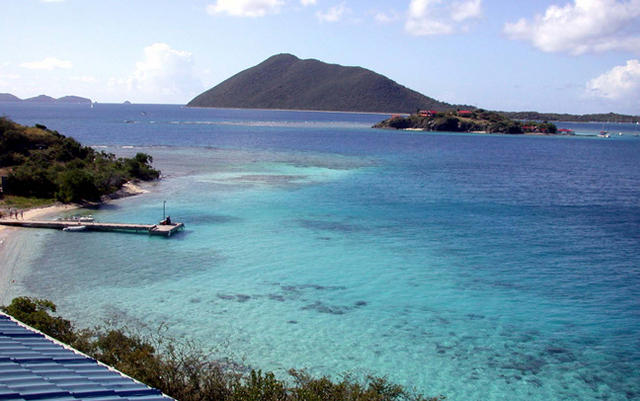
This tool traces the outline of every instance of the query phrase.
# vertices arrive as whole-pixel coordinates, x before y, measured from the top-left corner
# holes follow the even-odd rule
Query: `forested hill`
[[[186,105],[192,107],[218,107],[314,110],[406,113],[415,112],[417,108],[441,111],[455,109],[453,105],[435,100],[403,86],[382,75],[361,67],[347,67],[335,64],[329,64],[313,59],[303,60],[289,54],[278,54],[255,66],[239,73],[194,98]]]
[[[117,158],[113,154],[97,151],[90,147],[84,146],[72,138],[66,137],[41,125],[29,127],[18,124],[4,117],[0,117],[0,175],[6,175],[7,179],[2,182],[7,185],[2,188],[4,195],[13,195],[31,198],[54,199],[65,202],[99,201],[103,195],[111,194],[121,188],[125,182],[132,180],[152,180],[158,178],[161,173],[151,167],[152,157],[140,152],[133,158]]]

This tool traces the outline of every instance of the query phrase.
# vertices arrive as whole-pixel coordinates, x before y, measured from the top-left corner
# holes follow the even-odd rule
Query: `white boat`
[[[75,216],[59,218],[56,220],[61,221],[82,222],[93,222],[95,221],[92,215],[86,215],[84,216]]]
[[[610,138],[610,134],[606,131],[601,131],[597,136],[601,138]]]
[[[70,226],[63,228],[62,232],[63,231],[71,232],[82,231],[86,231],[87,229],[87,227],[82,225],[77,225],[79,226]]]

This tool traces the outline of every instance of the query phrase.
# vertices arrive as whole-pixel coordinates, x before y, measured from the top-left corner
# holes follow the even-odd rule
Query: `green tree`
[[[79,169],[72,169],[61,172],[59,176],[57,182],[59,188],[55,195],[58,200],[66,203],[70,202],[93,201],[98,201],[100,198],[100,193],[97,188],[93,174],[87,170]]]
[[[19,297],[13,299],[9,306],[0,307],[2,311],[12,316],[18,320],[58,340],[68,344],[71,344],[78,338],[70,321],[57,316],[49,315],[56,312],[56,305],[52,302],[48,300],[28,297]]]

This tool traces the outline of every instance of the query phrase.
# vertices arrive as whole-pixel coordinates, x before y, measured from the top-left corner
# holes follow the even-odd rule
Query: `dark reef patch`
[[[320,301],[315,302],[302,307],[301,310],[313,310],[320,313],[324,313],[336,315],[340,315],[344,314],[352,308],[345,306],[329,305],[324,303]]]
[[[180,220],[186,224],[216,224],[233,223],[238,222],[243,220],[239,217],[223,215],[207,214],[193,214],[191,215],[188,214],[180,216]]]
[[[228,294],[217,294],[217,297],[221,299],[230,301],[234,301],[242,303],[249,301],[251,298],[251,296],[243,294],[230,295]]]
[[[312,230],[329,231],[334,232],[347,233],[360,232],[365,230],[364,227],[354,224],[347,223],[334,221],[324,220],[296,219],[297,224],[305,228]]]

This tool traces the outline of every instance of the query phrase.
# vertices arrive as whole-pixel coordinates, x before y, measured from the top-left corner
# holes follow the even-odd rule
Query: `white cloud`
[[[39,70],[52,70],[58,68],[65,69],[69,69],[73,67],[71,61],[61,60],[54,57],[48,57],[40,61],[26,62],[22,63],[20,66],[28,69]]]
[[[454,21],[458,22],[473,18],[478,18],[482,16],[482,5],[481,0],[472,0],[468,1],[464,1],[454,2],[451,6],[451,17]]]
[[[206,9],[209,14],[213,15],[221,13],[225,13],[232,16],[241,17],[262,17],[268,14],[278,13],[284,2],[283,0],[219,0],[214,4],[208,5]]]
[[[70,77],[70,80],[85,83],[95,83],[98,81],[96,77],[90,76],[85,75],[83,76],[76,76]]]
[[[319,21],[324,22],[336,22],[340,20],[348,10],[344,3],[329,8],[325,13],[318,11],[316,15]]]
[[[640,51],[640,0],[619,1],[615,0],[576,0],[563,6],[553,5],[546,9],[544,15],[536,15],[530,20],[523,18],[513,23],[505,23],[504,31],[508,38],[529,41],[536,47],[546,52],[566,52],[576,55],[588,52],[600,52],[610,50],[623,50]]]
[[[0,70],[0,87],[12,87],[16,84],[14,83],[21,78],[21,76],[17,74],[9,73],[4,73]],[[4,91],[4,89],[0,90],[0,91]]]
[[[382,12],[375,12],[373,16],[375,21],[379,23],[385,24],[394,22],[398,21],[401,17],[397,12],[393,11],[392,11],[388,13]]]
[[[469,27],[461,24],[462,22],[482,17],[482,0],[464,0],[451,3],[440,0],[411,0],[409,7],[407,20],[405,24],[405,28],[408,33],[418,36],[450,34],[459,31],[465,31]]]
[[[628,100],[634,99],[634,101],[640,100],[640,61],[636,59],[626,61],[626,65],[617,66],[603,74],[589,81],[586,85],[587,93],[593,96],[615,100],[624,98]]]
[[[202,90],[202,84],[195,74],[191,52],[172,49],[167,43],[154,43],[144,49],[144,59],[137,62],[135,71],[126,79],[120,79],[112,78],[109,82],[110,89],[124,96],[131,97],[139,101],[146,101],[155,103],[168,102],[179,102],[187,100]]]
[[[316,4],[316,0],[300,0],[300,3],[304,6],[314,5]]]

